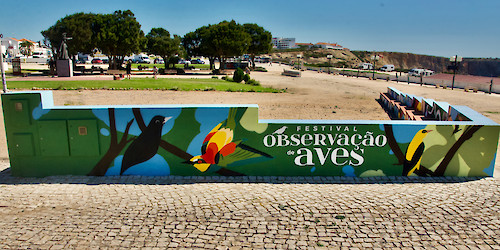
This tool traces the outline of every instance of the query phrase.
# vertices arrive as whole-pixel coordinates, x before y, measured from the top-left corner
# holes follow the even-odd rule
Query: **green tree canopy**
[[[245,32],[244,27],[233,20],[229,22],[224,21],[216,25],[209,26],[210,32],[210,37],[214,47],[213,47],[216,56],[222,64],[224,69],[226,59],[231,57],[243,55],[248,49],[251,39],[249,34]]]
[[[250,23],[241,25],[232,20],[230,21],[223,21],[217,24],[200,27],[196,31],[187,33],[183,38],[182,43],[186,51],[189,56],[204,56],[209,58],[212,67],[213,60],[217,58],[221,62],[223,67],[227,58],[238,56],[248,53],[251,55],[252,66],[255,67],[254,59],[256,55],[260,54],[267,53],[272,49],[272,34],[259,25]]]
[[[27,56],[31,55],[32,51],[33,43],[32,43],[29,41],[24,41],[20,43],[21,51],[21,53]]]
[[[210,26],[203,26],[194,31],[195,32],[190,32],[185,35],[182,40],[182,44],[186,52],[189,57],[198,56],[204,56],[209,58],[210,64],[210,69],[214,68],[213,64],[216,57],[217,56],[215,52],[215,47],[211,39],[211,31]]]
[[[249,53],[251,57],[252,68],[255,68],[255,64],[254,60],[256,55],[260,54],[269,53],[272,48],[272,34],[259,25],[250,23],[243,24],[245,31],[250,35],[251,41],[247,53]]]
[[[109,57],[110,68],[116,68],[121,65],[125,56],[138,52],[145,47],[145,42],[144,33],[141,29],[141,25],[136,20],[133,13],[129,10],[123,11],[119,10],[111,14],[76,13],[65,17],[57,21],[56,24],[41,32],[44,37],[50,44],[55,55],[61,43],[63,37],[62,33],[66,33],[68,37],[72,37],[72,39],[67,41],[68,49],[68,54],[75,56],[78,52],[87,53],[91,53],[96,47]]]
[[[146,40],[144,36],[144,32],[141,30],[141,26],[134,16],[131,10],[122,11],[118,10],[111,14],[101,15],[95,24],[95,29],[98,31],[96,37],[96,45],[102,52],[102,53],[107,55],[109,59],[109,66],[114,69],[122,65],[125,56],[140,52],[144,47]]]
[[[169,59],[173,56],[181,51],[181,45],[180,47],[181,39],[179,36],[175,35],[171,39],[170,33],[166,30],[162,28],[152,28],[150,32],[146,35],[147,41],[147,48],[148,52],[153,54],[160,55],[164,60],[165,68],[169,68]]]
[[[63,38],[63,33],[66,33],[68,37],[72,37],[72,39],[67,41],[68,49],[68,54],[75,56],[79,52],[86,53],[90,53],[96,46],[93,39],[97,31],[94,26],[98,15],[90,13],[84,13],[80,12],[65,17],[59,20],[51,27],[41,32],[44,37],[50,44],[55,55],[57,54]]]

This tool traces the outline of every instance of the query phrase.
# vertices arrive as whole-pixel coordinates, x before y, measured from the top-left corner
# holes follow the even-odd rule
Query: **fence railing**
[[[409,76],[406,74],[399,75],[386,74],[378,72],[374,73],[368,70],[361,70],[345,69],[345,70],[334,68],[330,68],[329,72],[335,74],[343,75],[351,77],[360,77],[381,80],[402,82],[425,85],[431,85],[435,86],[451,88],[452,86],[452,80],[437,79],[426,77],[421,77]],[[471,88],[488,93],[500,93],[500,84],[497,84],[489,82],[480,83],[476,82],[470,82],[455,80],[454,84],[454,88],[467,89]],[[328,67],[304,67],[308,70],[326,72],[328,72]]]

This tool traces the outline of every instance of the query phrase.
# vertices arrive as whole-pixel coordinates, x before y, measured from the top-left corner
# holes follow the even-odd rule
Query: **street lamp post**
[[[453,62],[453,73],[452,86],[452,90],[454,89],[454,85],[456,72],[458,68],[458,62],[459,64],[462,60],[462,57],[458,57],[457,55],[450,57],[450,61]]]
[[[372,77],[374,81],[375,79],[375,75],[374,77],[375,73],[375,69],[376,61],[379,60],[379,56],[378,55],[374,55],[370,58],[374,61],[373,62],[372,68],[373,66],[373,72]]]
[[[333,56],[334,55],[329,54],[328,56],[327,54],[328,62],[328,74],[330,74],[331,60]]]
[[[5,93],[7,92],[7,88],[5,76],[4,61],[3,54],[4,52],[0,43],[0,68],[2,81],[3,91]],[[0,38],[3,38],[3,34],[0,34]]]
[[[297,55],[298,63],[298,69],[300,72],[301,68],[300,60],[302,57],[302,55],[300,54]]]

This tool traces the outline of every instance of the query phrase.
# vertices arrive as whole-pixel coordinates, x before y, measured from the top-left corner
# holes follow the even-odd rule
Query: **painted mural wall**
[[[141,106],[53,106],[52,93],[48,91],[35,92],[15,92],[2,95],[2,101],[12,174],[16,176],[81,175],[103,176],[116,175],[141,175],[156,176],[179,175],[184,176],[207,175],[240,176],[349,176],[358,177],[381,176],[493,176],[500,126],[470,109],[458,108],[453,111],[465,117],[473,117],[472,121],[434,122],[399,121],[348,121],[258,120],[258,107],[254,105],[200,105],[196,106],[176,105]]]

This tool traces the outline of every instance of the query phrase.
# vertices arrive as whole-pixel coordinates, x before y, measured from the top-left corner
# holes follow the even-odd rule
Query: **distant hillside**
[[[356,68],[362,62],[368,62],[373,63],[370,57],[374,54],[381,56],[380,60],[376,62],[376,67],[379,68],[385,64],[393,64],[397,69],[404,70],[408,70],[414,68],[423,68],[430,69],[438,73],[452,73],[447,68],[451,64],[448,57],[443,57],[396,52],[379,52],[338,50],[317,49],[298,49],[283,51],[276,51],[270,55],[276,60],[288,63],[297,60],[297,55],[302,54],[301,60],[308,64],[317,65],[328,65],[327,55],[332,53],[333,57],[331,64],[336,67],[341,67],[344,65],[351,68]],[[460,66],[458,73],[463,74],[492,77],[496,77],[500,76],[500,59],[464,58]]]
[[[462,73],[473,75],[481,76],[494,77],[500,77],[500,59],[483,59],[469,58],[465,58],[463,64],[460,71]]]
[[[382,58],[377,62],[377,67],[386,64],[394,64],[396,68],[400,69],[423,68],[430,69],[438,73],[451,73],[452,71],[447,69],[451,63],[447,57],[442,57],[425,55],[421,55],[409,53],[391,52],[374,52]],[[500,59],[465,58],[464,58],[457,73],[461,74],[492,77],[496,77],[500,76]],[[362,61],[369,62],[373,52],[359,51],[351,51]]]
[[[387,64],[393,64],[397,69],[401,69],[422,68],[430,69],[436,72],[446,72],[449,62],[448,58],[433,56],[413,54],[411,53],[387,52],[379,52],[353,51],[353,52],[357,57],[366,62],[371,62],[371,55],[376,54],[381,57],[377,63],[377,67]]]

